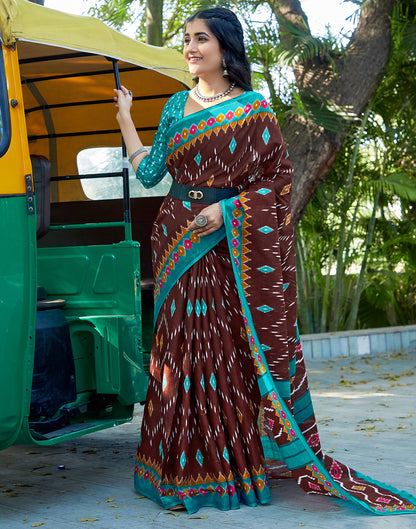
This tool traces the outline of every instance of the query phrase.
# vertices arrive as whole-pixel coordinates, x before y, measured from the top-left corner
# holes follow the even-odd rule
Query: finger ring
[[[128,92],[132,99],[133,99],[133,95],[131,90],[128,91]]]
[[[197,227],[202,227],[206,226],[208,222],[208,218],[206,216],[202,214],[198,214],[195,218],[195,223]]]

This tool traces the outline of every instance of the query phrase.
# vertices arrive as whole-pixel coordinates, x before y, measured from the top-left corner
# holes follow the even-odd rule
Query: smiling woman
[[[149,383],[136,458],[134,481],[136,490],[167,509],[186,508],[190,514],[207,505],[225,510],[271,502],[270,479],[281,473],[295,478],[304,491],[347,499],[381,515],[415,511],[416,499],[365,477],[322,452],[297,327],[296,279],[293,225],[291,212],[292,166],[276,118],[263,96],[251,89],[249,66],[245,54],[242,28],[234,13],[222,7],[200,10],[186,21],[183,54],[197,86],[173,95],[164,107],[150,155],[146,155],[130,113],[134,102],[127,86],[116,91],[117,118],[138,178],[148,188],[158,183],[168,169],[174,181],[158,212],[152,231],[152,260],[154,279],[154,328]]]

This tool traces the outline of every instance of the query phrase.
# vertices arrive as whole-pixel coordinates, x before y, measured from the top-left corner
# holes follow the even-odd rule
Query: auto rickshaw
[[[133,117],[145,145],[151,145],[164,103],[174,93],[190,86],[191,80],[182,56],[174,50],[145,45],[112,30],[96,19],[65,14],[22,0],[0,0],[0,316],[0,448],[29,443],[49,445],[128,421],[132,418],[134,404],[145,399],[147,384],[146,365],[151,344],[153,303],[150,240],[151,227],[169,183],[162,183],[157,190],[146,190],[136,182],[130,191],[129,165],[115,117],[113,88],[121,83],[130,88],[134,95]],[[110,153],[111,163],[102,162],[101,151]]]

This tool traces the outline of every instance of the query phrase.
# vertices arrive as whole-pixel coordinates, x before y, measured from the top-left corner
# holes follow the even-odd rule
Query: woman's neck
[[[220,78],[217,77],[213,79],[205,79],[199,78],[198,86],[199,90],[204,96],[209,97],[214,96],[224,91],[229,87],[230,83],[228,79],[220,77]]]

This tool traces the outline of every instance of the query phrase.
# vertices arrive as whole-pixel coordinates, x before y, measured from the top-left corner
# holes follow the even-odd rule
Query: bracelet
[[[130,165],[134,159],[135,158],[140,154],[144,152],[148,153],[148,151],[144,146],[133,153],[129,158]]]

